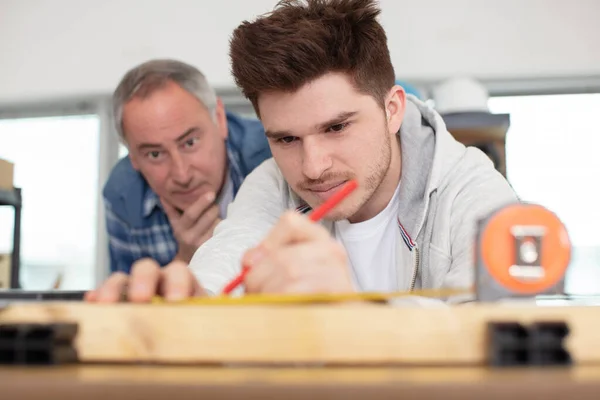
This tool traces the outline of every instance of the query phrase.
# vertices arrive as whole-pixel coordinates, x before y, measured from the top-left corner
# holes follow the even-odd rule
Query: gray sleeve
[[[195,253],[190,263],[191,270],[202,286],[211,294],[218,294],[225,285],[241,271],[241,259],[246,250],[258,244],[266,235],[284,210],[283,180],[273,160],[269,159],[262,164],[246,177],[235,198],[228,208],[227,217],[216,228],[212,238],[205,242]]]

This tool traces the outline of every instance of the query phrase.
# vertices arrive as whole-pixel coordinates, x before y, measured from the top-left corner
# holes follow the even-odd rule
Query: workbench
[[[78,330],[73,342],[79,354],[78,362],[64,365],[28,366],[15,365],[0,367],[0,385],[3,399],[144,399],[267,399],[271,398],[300,399],[464,399],[598,399],[600,388],[600,348],[597,344],[600,309],[595,305],[538,306],[528,303],[508,305],[490,304],[420,307],[374,304],[284,305],[212,305],[124,304],[108,305],[71,302],[13,304],[0,311],[0,325],[76,323]],[[490,321],[517,321],[526,325],[539,320],[565,322],[571,330],[565,342],[574,364],[543,366],[490,366],[485,328]],[[367,346],[356,346],[362,340]]]
[[[434,399],[487,399],[562,399],[597,399],[600,391],[600,367],[575,367],[568,369],[519,369],[491,370],[483,368],[301,368],[288,367],[282,368],[205,367],[85,365],[66,367],[16,367],[0,368],[0,385],[3,399],[42,399],[130,400],[139,399],[150,400],[167,398],[180,400],[195,399],[258,399],[283,398],[287,400],[302,399],[417,399],[421,400]]]

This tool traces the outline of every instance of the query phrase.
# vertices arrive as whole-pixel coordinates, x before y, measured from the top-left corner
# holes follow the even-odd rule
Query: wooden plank
[[[556,320],[568,322],[571,332],[566,343],[575,363],[600,363],[600,346],[596,346],[600,308],[581,306],[540,307],[533,305],[476,304],[444,307],[395,307],[378,304],[297,305],[273,306],[258,305],[240,306],[193,306],[161,304],[142,305],[124,304],[109,305],[78,303],[30,303],[10,306],[0,312],[0,323],[17,322],[76,322],[81,325],[76,344],[83,362],[218,363],[291,363],[344,364],[479,365],[486,361],[485,327],[488,321],[516,321],[527,323],[535,321]]]

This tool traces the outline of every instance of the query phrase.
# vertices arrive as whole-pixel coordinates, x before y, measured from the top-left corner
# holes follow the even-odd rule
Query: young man
[[[147,301],[157,292],[172,300],[203,294],[216,294],[247,265],[252,267],[244,282],[245,292],[272,293],[378,291],[401,291],[419,288],[466,288],[473,284],[473,247],[476,222],[498,207],[518,200],[510,187],[481,151],[461,145],[447,132],[441,116],[413,96],[409,96],[397,85],[383,27],[375,20],[380,12],[373,0],[308,0],[306,5],[297,1],[284,2],[271,14],[238,26],[230,43],[234,79],[252,103],[265,128],[273,156],[248,176],[230,209],[228,217],[217,226],[213,237],[197,250],[189,266],[176,262],[161,271],[153,261],[142,260],[136,265],[126,292],[132,301]],[[350,179],[357,179],[359,187],[319,224],[310,223],[304,212],[320,205]],[[108,281],[101,290],[103,301],[115,301],[123,291],[127,280],[118,277]]]
[[[106,209],[106,220],[109,237],[111,271],[128,273],[135,260],[150,257],[163,266],[176,259],[189,262],[195,250],[211,236],[215,225],[226,215],[227,207],[236,194],[245,176],[263,161],[271,156],[262,126],[259,121],[245,119],[227,112],[201,72],[189,65],[175,60],[152,60],[138,66],[127,72],[114,92],[113,104],[117,130],[130,152],[114,168],[103,190]]]

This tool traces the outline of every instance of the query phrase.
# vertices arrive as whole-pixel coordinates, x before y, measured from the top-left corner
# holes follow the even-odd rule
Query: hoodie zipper
[[[413,272],[411,283],[409,291],[413,292],[416,282],[416,280],[419,268],[420,259],[420,255],[419,250],[417,245],[413,249],[414,253],[415,251],[415,256],[414,258],[415,260]]]

